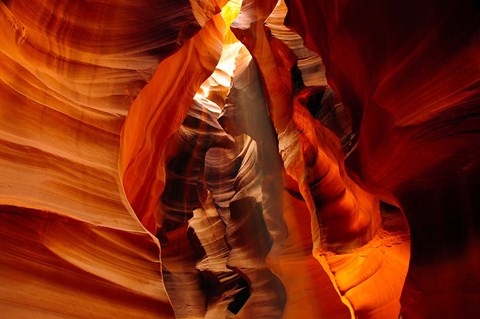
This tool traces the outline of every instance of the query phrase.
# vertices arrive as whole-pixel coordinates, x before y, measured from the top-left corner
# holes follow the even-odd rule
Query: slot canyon
[[[480,3],[475,0],[444,1],[440,0],[136,0],[1,0],[0,5],[0,319],[114,318],[273,319],[480,319]]]

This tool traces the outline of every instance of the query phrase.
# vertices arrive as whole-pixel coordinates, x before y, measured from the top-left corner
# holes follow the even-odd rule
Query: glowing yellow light
[[[240,12],[241,7],[242,3],[242,0],[231,0],[221,9],[221,14],[226,24],[226,31],[224,43],[226,44],[230,44],[234,43],[238,41],[230,29],[230,26],[232,23],[236,18]]]
[[[238,41],[230,29],[230,26],[240,13],[242,0],[231,0],[222,8],[221,13],[226,25],[225,35],[221,57],[213,73],[201,86],[197,94],[213,101],[222,107],[230,88],[233,75],[236,66],[235,63],[237,57],[243,44]]]

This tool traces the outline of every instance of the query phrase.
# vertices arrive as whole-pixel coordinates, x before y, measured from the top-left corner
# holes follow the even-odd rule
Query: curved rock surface
[[[411,233],[411,256],[407,280],[402,292],[402,314],[404,318],[454,318],[479,316],[475,305],[480,297],[478,269],[479,238],[478,201],[474,194],[479,191],[478,174],[479,143],[478,132],[480,121],[478,114],[480,67],[479,24],[480,11],[476,1],[460,1],[455,3],[445,3],[424,1],[386,2],[375,1],[368,4],[352,1],[328,2],[293,0],[286,3],[297,10],[288,12],[287,21],[306,41],[307,46],[319,53],[323,59],[329,84],[335,89],[343,103],[352,111],[353,127],[357,141],[356,147],[346,162],[352,176],[366,189],[390,203],[399,206],[407,218]]]
[[[479,161],[480,8],[474,1],[462,0],[454,4],[429,1],[386,2],[285,0],[277,1],[244,0],[78,1],[1,1],[0,7],[0,313],[7,318],[349,318],[376,319],[401,318],[474,318],[479,316],[480,280]]]

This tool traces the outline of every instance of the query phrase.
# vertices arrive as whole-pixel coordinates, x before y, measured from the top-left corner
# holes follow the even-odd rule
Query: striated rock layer
[[[116,317],[139,318],[174,318],[174,312],[163,282],[158,240],[144,228],[131,208],[123,189],[118,164],[121,130],[132,101],[153,75],[159,62],[183,46],[191,47],[189,40],[200,27],[196,17],[201,11],[194,12],[188,1],[146,1],[130,4],[120,1],[45,2],[41,1],[10,1],[0,3],[0,124],[0,190],[1,216],[0,221],[1,273],[0,313],[7,318],[109,318]],[[213,7],[213,13],[206,10],[204,16],[210,16],[221,9],[206,2],[204,8]]]
[[[464,0],[450,4],[428,1],[389,2],[274,0],[107,1],[11,1],[0,2],[0,313],[7,318],[360,318],[364,319],[413,318],[477,318],[480,287],[479,157],[480,7],[473,1]]]
[[[479,188],[479,137],[480,120],[478,113],[480,70],[479,24],[480,10],[476,1],[462,1],[450,3],[422,1],[361,3],[357,2],[322,2],[293,0],[286,3],[293,8],[287,18],[287,25],[292,26],[306,40],[307,46],[319,53],[323,60],[329,82],[352,113],[354,130],[357,136],[356,148],[346,161],[351,175],[366,189],[392,204],[400,207],[406,216],[411,232],[411,256],[407,280],[402,292],[402,314],[404,318],[471,318],[479,315],[477,304],[480,297],[479,266],[479,236],[480,232],[478,192]]]

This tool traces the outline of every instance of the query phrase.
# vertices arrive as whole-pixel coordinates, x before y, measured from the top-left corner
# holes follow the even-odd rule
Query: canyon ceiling
[[[480,318],[480,4],[474,0],[445,1],[433,0],[382,1],[336,0],[140,0],[3,0],[0,4],[0,318],[242,318],[367,319]]]

